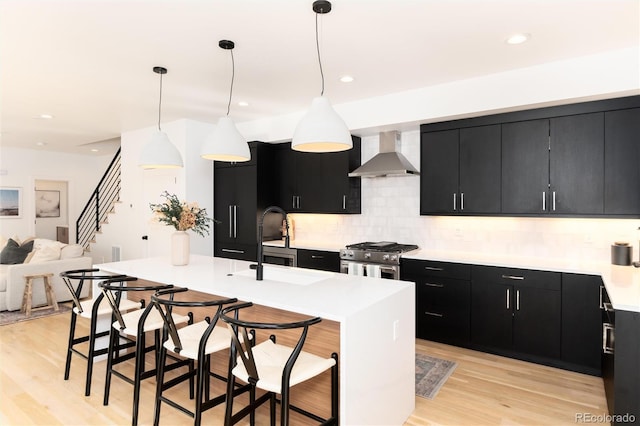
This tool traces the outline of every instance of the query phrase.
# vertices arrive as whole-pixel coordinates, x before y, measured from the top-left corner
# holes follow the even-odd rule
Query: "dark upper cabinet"
[[[549,121],[545,119],[502,124],[502,177],[501,181],[502,193],[502,214],[543,214],[548,212],[547,204],[549,177]]]
[[[604,112],[552,118],[550,123],[550,212],[556,214],[564,214],[603,215],[604,208]]]
[[[250,142],[252,160],[247,162],[238,163],[214,162],[214,217],[221,222],[214,225],[214,256],[249,260],[256,260],[257,252],[257,222],[258,218],[267,206],[274,204],[275,200],[275,193],[272,180],[273,172],[273,150],[271,145],[258,142]],[[265,231],[266,239],[277,238],[277,220],[271,225],[267,227]]]
[[[420,215],[449,215],[462,214],[508,216],[593,216],[640,217],[640,144],[636,141],[640,130],[640,96],[629,97],[534,109],[437,123],[421,124],[421,174]]]
[[[421,214],[495,214],[500,212],[500,164],[501,160],[500,145],[500,125],[494,125],[435,132],[426,132],[421,134]]]
[[[637,215],[640,211],[640,108],[633,108],[624,110],[605,112],[605,146],[604,213],[615,215]]]
[[[421,165],[420,184],[421,188],[420,207],[421,214],[449,214],[457,211],[457,203],[456,199],[459,187],[459,129],[442,131],[421,133]]]
[[[354,146],[351,150],[333,153],[309,153],[294,151],[290,148],[290,143],[278,144],[275,153],[275,179],[278,190],[277,201],[279,206],[289,212],[304,213],[360,213],[361,209],[360,193],[360,178],[348,178],[348,173],[359,166],[361,153],[360,144],[360,138],[353,136]]]

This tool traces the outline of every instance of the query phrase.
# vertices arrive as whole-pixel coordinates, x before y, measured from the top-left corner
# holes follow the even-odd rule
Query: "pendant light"
[[[183,163],[181,155],[177,149],[170,141],[166,133],[162,131],[160,126],[161,118],[162,86],[162,75],[167,73],[167,69],[162,67],[154,67],[153,71],[160,75],[160,92],[158,114],[158,130],[152,136],[151,140],[143,149],[139,161],[139,166],[144,169],[167,168],[179,168],[183,167]]]
[[[332,107],[329,101],[324,95],[324,77],[321,60],[318,36],[318,15],[329,13],[331,9],[331,2],[323,0],[315,0],[312,7],[316,15],[316,45],[322,84],[320,96],[313,99],[309,110],[298,124],[294,132],[291,146],[293,150],[307,152],[331,152],[344,151],[352,148],[353,144],[348,128],[345,123]]]
[[[226,116],[220,118],[216,127],[212,134],[208,137],[203,145],[201,152],[202,158],[210,160],[232,162],[242,162],[249,161],[251,157],[249,148],[247,142],[239,132],[229,115],[232,96],[235,68],[233,54],[234,42],[229,40],[219,40],[219,48],[231,51],[232,70],[232,74],[229,98]]]

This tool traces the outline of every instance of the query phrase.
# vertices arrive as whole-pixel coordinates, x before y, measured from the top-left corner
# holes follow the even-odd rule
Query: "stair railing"
[[[108,214],[111,210],[114,203],[119,200],[121,179],[121,149],[119,148],[115,155],[84,208],[76,222],[76,243],[81,245],[88,252],[90,243],[94,240],[95,234],[100,231],[100,227],[105,221]]]

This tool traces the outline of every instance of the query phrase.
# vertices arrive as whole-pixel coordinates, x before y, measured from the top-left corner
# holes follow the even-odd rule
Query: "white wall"
[[[18,219],[0,218],[0,234],[7,236],[17,236],[23,239],[30,236],[36,236],[35,217],[34,189],[37,180],[64,181],[68,182],[68,220],[70,240],[75,238],[75,222],[113,157],[103,156],[74,155],[48,151],[12,148],[2,146],[0,161],[0,186],[21,187],[23,199],[22,205],[23,211],[22,217]],[[42,237],[51,237],[47,235]]]
[[[197,202],[200,206],[206,209],[209,216],[213,216],[213,162],[200,158],[200,148],[205,138],[214,129],[214,125],[187,120],[180,120],[162,125],[162,129],[181,153],[186,167],[179,169],[165,169],[143,170],[138,165],[138,159],[143,146],[150,141],[152,133],[156,131],[155,126],[124,133],[121,138],[122,158],[122,183],[121,202],[116,207],[116,213],[109,218],[109,223],[103,226],[102,233],[98,235],[92,249],[95,261],[99,263],[112,261],[112,247],[119,247],[121,260],[153,256],[168,256],[170,252],[170,238],[174,228],[153,221],[153,216],[148,204],[162,202],[160,195],[165,190],[188,202]],[[213,232],[208,236],[203,238],[190,231],[191,253],[213,256]],[[148,240],[143,240],[142,236],[147,236]]]

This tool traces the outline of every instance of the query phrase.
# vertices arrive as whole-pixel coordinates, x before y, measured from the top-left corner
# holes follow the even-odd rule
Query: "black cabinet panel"
[[[421,137],[421,167],[420,182],[421,186],[420,209],[420,214],[454,213],[457,209],[457,196],[459,185],[458,181],[459,159],[459,133],[457,129],[439,132],[423,133]]]
[[[622,215],[640,215],[640,107],[626,110],[605,112],[605,163],[604,202],[605,214]]]
[[[297,249],[297,266],[303,268],[322,270],[333,272],[340,272],[340,262],[339,253],[337,252],[315,250],[301,249]]]
[[[604,113],[593,113],[555,118],[550,120],[551,149],[550,154],[550,184],[551,194],[550,207],[552,213],[561,214],[604,214]]]
[[[361,212],[361,190],[360,178],[348,178],[348,173],[359,166],[361,157],[360,138],[353,136],[353,149],[346,151],[331,153],[311,153],[292,151],[290,143],[278,144],[275,153],[275,185],[278,191],[276,203],[288,212],[305,213],[353,213],[357,214]]]
[[[549,179],[549,119],[510,123],[502,124],[502,177],[501,181],[502,189],[502,213],[509,214],[543,214],[547,212],[547,199]]]
[[[563,361],[585,368],[585,372],[599,375],[601,370],[602,324],[600,303],[602,279],[598,276],[563,273],[562,278],[562,353],[561,357]]]
[[[464,213],[472,213],[491,214],[500,213],[501,195],[501,189],[500,185],[501,179],[501,129],[499,125],[494,125],[461,129],[459,134],[460,140],[459,197],[459,212]]]
[[[561,346],[561,275],[553,272],[494,267],[474,266],[472,270],[472,297],[471,302],[472,312],[471,319],[472,323],[471,336],[472,342],[484,348],[507,350],[529,356],[541,356],[552,359],[559,359]]]

